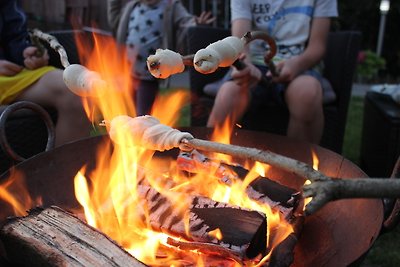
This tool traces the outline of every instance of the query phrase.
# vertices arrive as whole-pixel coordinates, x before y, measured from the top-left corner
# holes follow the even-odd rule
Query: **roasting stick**
[[[59,54],[61,63],[64,68],[63,75],[63,79],[68,88],[74,93],[80,96],[86,97],[87,96],[97,96],[101,94],[103,90],[106,85],[105,81],[101,79],[101,76],[96,72],[92,71],[88,69],[82,65],[78,64],[70,64],[65,48],[61,45],[55,37],[49,34],[43,32],[37,29],[33,29],[30,33],[35,40],[40,39],[48,43],[50,47],[56,51]]]
[[[370,178],[348,179],[331,179],[318,181],[314,181],[310,184],[303,186],[303,197],[312,197],[311,202],[307,205],[305,210],[306,214],[313,214],[329,202],[340,199],[357,198],[400,198],[400,179],[384,178]]]
[[[118,136],[132,136],[135,144],[151,150],[157,150],[162,151],[174,148],[179,148],[185,151],[190,151],[194,149],[225,154],[237,157],[244,158],[268,164],[286,171],[294,173],[305,179],[309,179],[312,183],[308,185],[303,185],[303,197],[312,197],[312,199],[306,206],[304,211],[306,215],[310,215],[316,212],[327,203],[334,200],[349,198],[400,198],[400,179],[369,178],[349,179],[331,178],[314,169],[309,165],[294,159],[268,151],[259,149],[226,144],[194,138],[190,133],[180,131],[160,123],[158,119],[148,115],[133,118],[128,116],[120,116],[116,117],[108,124],[110,128],[109,132],[111,140],[115,143],[119,143]]]
[[[213,73],[220,67],[228,67],[232,65],[239,69],[243,69],[245,66],[243,62],[239,60],[239,56],[243,51],[245,46],[252,41],[258,39],[264,40],[268,43],[270,50],[265,54],[264,59],[265,62],[269,67],[273,76],[278,76],[279,74],[272,60],[277,51],[275,40],[266,33],[261,31],[252,31],[247,33],[241,38],[230,36],[212,43],[205,48],[198,51],[193,55],[182,56],[178,53],[167,49],[157,49],[155,55],[150,55],[147,59],[147,65],[150,72],[154,77],[164,79],[174,74],[183,72],[185,66],[192,66],[199,72],[205,74]]]
[[[263,163],[269,164],[295,174],[312,181],[319,181],[328,180],[329,178],[320,172],[313,169],[310,165],[291,158],[268,151],[252,148],[204,140],[195,138],[189,133],[180,131],[160,123],[159,120],[149,115],[133,117],[126,116],[116,116],[110,123],[110,129],[109,131],[111,139],[118,144],[118,136],[125,136],[130,135],[134,137],[134,143],[140,146],[143,146],[148,149],[162,151],[174,148],[179,148],[185,151],[190,151],[194,149],[225,154],[237,157],[244,158]]]

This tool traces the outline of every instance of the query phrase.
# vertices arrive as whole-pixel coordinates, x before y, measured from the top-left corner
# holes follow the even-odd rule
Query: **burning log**
[[[293,214],[293,210],[295,210],[299,204],[301,195],[297,190],[282,185],[265,177],[257,176],[246,188],[246,192],[249,197],[257,202],[264,203],[270,206],[271,208],[279,210],[286,220],[290,220]],[[237,164],[230,164],[216,160],[211,159],[205,156],[196,150],[193,150],[189,152],[181,152],[177,159],[177,165],[180,170],[192,173],[201,173],[209,175],[214,175],[223,183],[230,185],[234,181],[238,180],[243,181],[248,174],[250,172],[242,166]]]
[[[233,255],[232,258],[237,257],[244,259],[248,258],[251,259],[261,254],[264,255],[266,251],[266,232],[267,226],[265,214],[224,203],[214,201],[208,198],[200,196],[182,196],[178,193],[174,193],[174,196],[181,205],[183,200],[189,205],[189,210],[188,214],[176,207],[176,203],[162,195],[150,186],[138,185],[139,199],[144,202],[136,206],[141,207],[148,206],[148,220],[154,229],[191,241],[205,243],[216,244]],[[219,238],[211,233],[217,229],[221,234]],[[143,217],[146,211],[142,211]],[[189,219],[185,223],[185,218]],[[185,206],[183,210],[187,210]]]
[[[45,209],[32,209],[27,217],[10,219],[0,230],[0,237],[5,247],[8,259],[19,266],[119,266],[124,267],[128,266],[139,267],[147,266],[136,259],[113,241],[102,233],[88,225],[76,217],[61,209],[55,206]]]

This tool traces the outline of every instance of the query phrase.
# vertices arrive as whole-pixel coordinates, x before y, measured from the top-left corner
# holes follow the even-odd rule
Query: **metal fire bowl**
[[[294,266],[347,266],[362,258],[379,235],[383,221],[383,202],[379,199],[350,199],[330,202],[315,214],[306,218],[303,229],[295,250]],[[100,144],[110,141],[107,135],[89,138],[66,144],[50,151],[39,154],[17,165],[16,169],[23,172],[26,176],[27,184],[32,197],[42,196],[44,206],[55,205],[66,209],[79,207],[74,195],[73,179],[80,168],[85,164],[95,167],[96,150]],[[367,177],[367,175],[354,164],[340,155],[316,145],[292,140],[286,137],[259,132],[239,130],[232,135],[232,144],[268,150],[302,161],[312,165],[312,150],[319,156],[319,170],[331,177],[337,177],[350,179]],[[303,179],[291,173],[272,168],[268,175],[268,177],[290,187],[300,190],[304,183]],[[196,138],[209,140],[211,129],[200,128],[184,128],[180,130],[191,132]],[[0,221],[13,214],[9,207],[0,201]],[[0,181],[8,178],[11,172],[7,171],[0,176]]]

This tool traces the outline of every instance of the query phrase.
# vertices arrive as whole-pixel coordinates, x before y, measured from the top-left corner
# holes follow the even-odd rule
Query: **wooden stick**
[[[305,208],[305,214],[309,215],[314,213],[327,203],[334,200],[350,198],[400,198],[400,179],[386,178],[370,178],[348,179],[332,179],[321,181],[315,181],[310,184],[303,186],[303,197],[312,197],[312,199]]]
[[[49,34],[43,32],[37,29],[32,29],[31,34],[34,38],[38,38],[48,43],[52,49],[54,49],[60,56],[60,60],[63,67],[66,68],[70,65],[68,58],[68,56],[65,49],[58,41],[55,37]]]
[[[279,72],[276,67],[272,59],[276,55],[277,51],[277,46],[275,40],[269,35],[265,32],[261,31],[248,31],[241,39],[245,41],[245,46],[252,41],[258,39],[263,40],[267,42],[269,46],[269,51],[265,54],[264,59],[265,62],[268,66],[273,76],[279,76]],[[182,61],[185,66],[193,66],[194,62],[193,61],[195,55],[193,54],[182,56]],[[239,70],[245,67],[244,63],[238,59],[232,64]]]
[[[303,178],[313,181],[319,181],[327,180],[331,179],[320,172],[315,170],[309,165],[303,162],[281,155],[274,153],[270,151],[228,144],[226,144],[210,141],[193,138],[191,139],[185,138],[180,141],[182,145],[195,149],[219,153],[230,155],[236,157],[249,159],[250,160],[268,164],[286,171],[294,173]]]
[[[127,266],[138,267],[147,266],[136,259],[125,250],[101,232],[91,227],[73,215],[57,207],[51,207],[46,209],[33,209],[28,216],[9,220],[0,230],[0,237],[5,247],[7,253],[7,257],[10,262],[19,266],[47,266],[51,267],[66,266],[106,266],[123,267]]]

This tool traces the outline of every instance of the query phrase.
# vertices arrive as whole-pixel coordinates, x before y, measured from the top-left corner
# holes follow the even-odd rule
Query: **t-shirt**
[[[304,49],[310,33],[311,19],[318,17],[334,17],[338,16],[337,5],[337,0],[241,0],[231,0],[231,11],[232,21],[239,19],[247,19],[252,21],[253,30],[259,30],[267,32],[270,36],[274,38],[278,47],[278,52],[274,59],[291,58],[291,56],[300,54]],[[263,58],[268,47],[264,41],[256,40],[249,44],[252,61],[257,64],[264,64]]]
[[[132,64],[132,75],[136,78],[146,80],[153,80],[154,78],[147,69],[146,61],[148,56],[155,53],[156,49],[160,48],[162,44],[163,14],[167,4],[167,0],[162,0],[153,5],[147,5],[140,2],[133,8],[129,18],[128,29],[128,34],[126,42],[127,46],[127,55]]]

